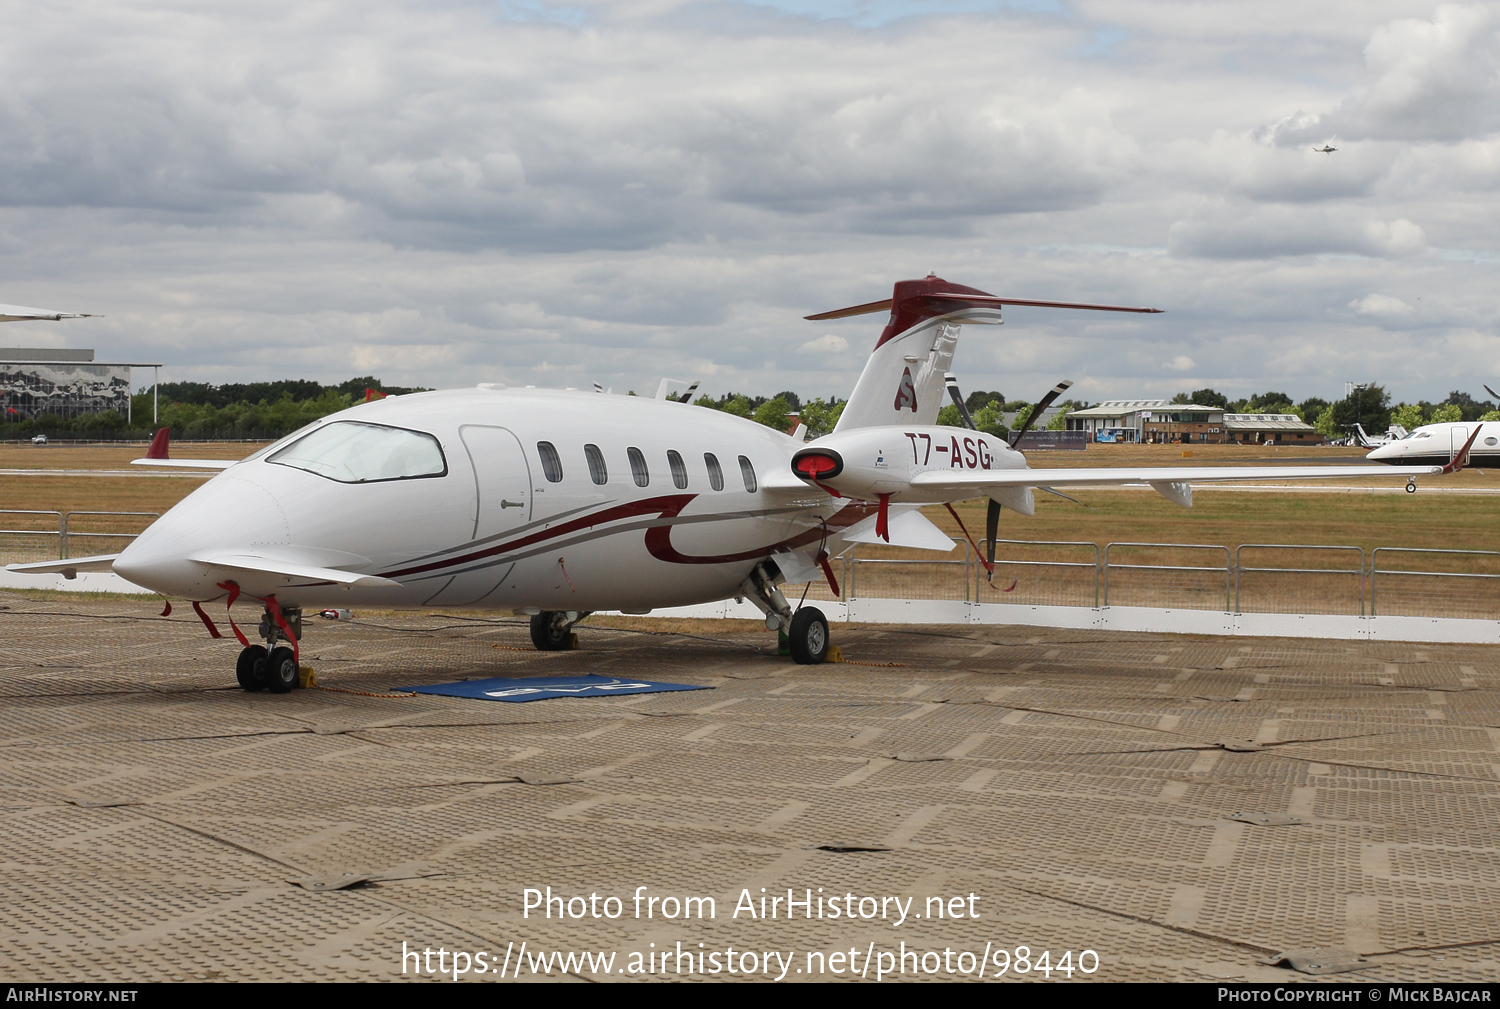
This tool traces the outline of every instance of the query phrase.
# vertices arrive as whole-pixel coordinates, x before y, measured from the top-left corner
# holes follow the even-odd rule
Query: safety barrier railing
[[[0,562],[15,563],[45,561],[61,558],[62,527],[63,517],[61,512],[49,510],[0,510],[0,523],[6,527],[0,529]]]
[[[969,588],[972,583],[970,571],[975,559],[966,540],[953,538],[955,545],[962,545],[965,553],[962,560],[934,560],[930,552],[859,543],[847,556],[845,598],[913,598],[970,600]],[[934,594],[931,575],[944,576],[949,574],[962,576],[962,596],[951,579]],[[875,550],[876,556],[867,556]]]
[[[995,573],[988,577],[983,562],[976,558],[973,600],[980,602],[998,602],[1027,605],[1053,605],[1099,607],[1100,601],[1100,548],[1097,543],[1086,541],[1036,541],[996,539]],[[982,557],[989,540],[978,541]]]
[[[89,549],[79,551],[76,556],[88,556],[98,553],[117,552],[139,535],[150,522],[133,523],[141,528],[133,532],[74,528],[79,524],[74,518],[84,518],[83,525],[92,525],[91,518],[141,518],[153,520],[160,517],[160,513],[138,512],[76,511],[62,514],[60,526],[60,556],[65,559],[76,555],[72,551],[72,541],[81,540]],[[111,546],[119,548],[112,551]]]
[[[1500,552],[1428,548],[1377,547],[1372,551],[1370,567],[1370,614],[1493,619],[1500,605]],[[1382,567],[1383,563],[1397,564],[1401,567]]]
[[[1119,542],[1105,545],[1103,562],[1103,606],[1127,605],[1175,609],[1206,609],[1228,611],[1231,605],[1232,581],[1230,549],[1226,546],[1194,544]],[[1169,556],[1213,554],[1216,558],[1222,551],[1223,563],[1211,565],[1195,564],[1129,563],[1113,559],[1123,553],[1127,555],[1147,550],[1158,558],[1164,554]]]
[[[117,552],[140,534],[160,513],[142,512],[20,510],[0,510],[0,522],[8,528],[0,528],[0,564],[50,560]],[[126,518],[141,520],[131,523],[111,521]],[[130,530],[116,528],[123,523],[137,527]]]
[[[1234,552],[1234,612],[1365,615],[1367,577],[1365,551],[1357,546],[1340,546],[1260,543],[1239,545]],[[1353,566],[1340,562],[1347,558]]]

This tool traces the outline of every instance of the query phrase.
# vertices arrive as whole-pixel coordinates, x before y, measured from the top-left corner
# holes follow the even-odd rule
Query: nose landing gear
[[[277,644],[282,641],[292,644],[302,636],[302,614],[299,606],[280,606],[280,614],[294,637],[289,637],[268,607],[257,629],[267,645],[251,645],[241,650],[236,663],[236,679],[242,688],[251,692],[267,689],[273,693],[285,693],[299,686],[298,663],[294,648]]]
[[[1412,479],[1407,482],[1406,489],[1406,493],[1415,493],[1417,489],[1417,485],[1416,480]]]

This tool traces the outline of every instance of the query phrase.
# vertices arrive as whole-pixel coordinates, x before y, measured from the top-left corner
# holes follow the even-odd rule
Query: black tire
[[[821,664],[825,659],[830,643],[829,626],[823,613],[815,607],[804,607],[794,614],[788,635],[792,658],[799,664]]]
[[[530,617],[530,634],[536,648],[543,651],[558,651],[568,649],[571,638],[571,628],[566,626],[559,629],[554,619],[556,614],[550,611],[544,611]]]
[[[252,692],[261,690],[267,685],[265,667],[265,661],[268,654],[267,649],[259,645],[254,645],[243,648],[238,657],[236,667],[236,675],[238,683],[244,690]]]
[[[291,648],[279,647],[270,652],[265,664],[267,688],[273,693],[287,693],[298,685],[298,665]]]

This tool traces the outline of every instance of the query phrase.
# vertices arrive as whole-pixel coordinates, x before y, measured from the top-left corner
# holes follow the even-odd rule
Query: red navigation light
[[[814,480],[826,475],[832,475],[842,468],[841,461],[830,456],[817,454],[806,454],[795,460],[794,467],[797,473],[805,479]]]

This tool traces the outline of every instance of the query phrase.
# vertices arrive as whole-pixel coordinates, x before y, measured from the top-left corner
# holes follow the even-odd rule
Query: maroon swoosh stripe
[[[390,578],[423,573],[464,564],[520,549],[612,521],[646,515],[655,515],[665,519],[675,518],[698,495],[687,494],[657,497],[615,506],[509,542],[452,558],[380,573],[384,577]],[[671,523],[650,527],[646,532],[645,543],[649,552],[659,560],[680,564],[707,564],[730,563],[753,559],[818,541],[826,535],[822,528],[813,529],[770,545],[734,554],[698,556],[680,554],[670,543]],[[830,532],[845,528],[859,521],[872,512],[873,506],[860,503],[851,503],[830,517],[826,524]]]

